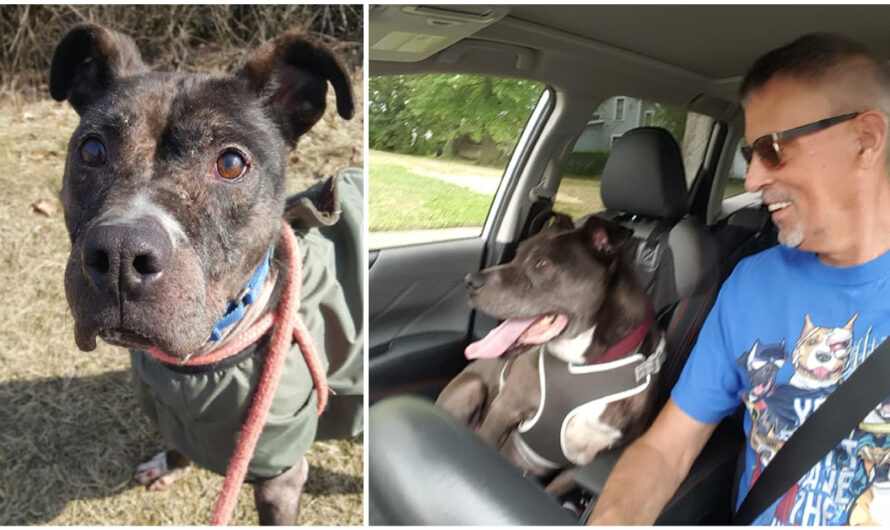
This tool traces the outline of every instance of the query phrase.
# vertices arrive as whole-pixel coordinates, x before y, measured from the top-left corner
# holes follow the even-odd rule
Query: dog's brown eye
[[[98,166],[103,165],[106,161],[106,152],[105,147],[101,141],[96,138],[87,138],[82,144],[80,150],[81,159],[85,163],[92,166]]]
[[[216,165],[220,177],[226,180],[233,180],[237,179],[243,175],[247,168],[247,164],[242,155],[235,151],[225,151],[218,159]]]

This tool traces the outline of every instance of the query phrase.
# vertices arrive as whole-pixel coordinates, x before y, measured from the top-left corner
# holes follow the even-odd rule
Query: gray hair
[[[774,77],[787,77],[803,81],[823,84],[827,89],[830,102],[838,113],[864,110],[868,107],[879,109],[890,121],[890,67],[885,59],[879,56],[862,43],[841,35],[829,33],[814,33],[805,35],[786,45],[768,52],[755,61],[744,77],[740,87],[740,95],[742,100],[761,89]],[[888,164],[890,164],[890,132],[888,134]]]

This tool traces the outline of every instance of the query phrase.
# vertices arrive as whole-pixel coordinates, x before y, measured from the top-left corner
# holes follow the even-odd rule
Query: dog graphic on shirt
[[[860,458],[868,481],[868,487],[861,494],[857,496],[849,513],[848,524],[852,526],[867,525],[878,525],[883,526],[890,525],[890,448],[867,445],[860,448],[857,454]]]
[[[809,314],[806,314],[804,327],[793,352],[793,362],[795,371],[789,384],[800,389],[820,390],[833,387],[840,382],[844,374],[852,352],[853,336],[853,325],[859,314],[855,314],[843,327],[832,328],[815,326],[811,320]]]
[[[849,364],[853,347],[853,324],[859,314],[855,314],[843,327],[823,327],[814,325],[807,313],[804,327],[792,353],[793,374],[788,384],[777,384],[773,394],[764,398],[766,407],[776,421],[776,434],[781,441],[787,440],[796,429],[831,393],[842,380]]]
[[[772,394],[776,384],[776,375],[787,359],[784,340],[778,344],[763,344],[757,339],[751,349],[740,356],[737,360],[738,365],[745,367],[749,390],[742,394],[742,398],[751,416],[753,425],[750,435],[750,443],[752,448],[758,456],[761,465],[765,465],[772,458],[781,442],[775,435],[775,419],[769,413],[764,398]]]
[[[752,404],[756,406],[756,414],[752,412],[752,445],[756,438],[763,465],[767,464],[774,454],[796,429],[827,397],[841,381],[847,370],[853,347],[853,325],[859,314],[854,314],[843,327],[824,327],[815,325],[807,313],[803,328],[792,352],[791,359],[794,371],[788,383],[776,383],[754,387],[745,397],[750,410]],[[774,367],[768,367],[770,374],[778,371],[781,355],[769,356]],[[753,364],[747,367],[749,382],[754,384],[754,376],[762,376]],[[751,391],[772,386],[768,393],[760,392],[757,400],[751,401]],[[750,358],[762,357],[761,348],[757,348],[759,355]]]

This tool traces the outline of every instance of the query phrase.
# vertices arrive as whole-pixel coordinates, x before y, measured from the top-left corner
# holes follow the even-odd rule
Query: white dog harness
[[[666,342],[662,335],[654,353],[648,356],[641,353],[635,353],[610,362],[586,365],[566,363],[547,353],[543,345],[537,353],[538,359],[541,399],[534,417],[520,424],[513,436],[513,440],[519,452],[527,462],[535,466],[554,469],[575,465],[567,456],[565,437],[567,425],[573,417],[590,407],[598,407],[636,395],[647,389],[651,383],[653,374],[659,371],[664,361]],[[504,385],[509,361],[501,372],[500,387]]]

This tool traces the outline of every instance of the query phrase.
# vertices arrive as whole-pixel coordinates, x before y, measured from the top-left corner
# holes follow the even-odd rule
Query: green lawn
[[[581,178],[573,175],[566,175],[561,179],[554,206],[554,210],[568,214],[575,220],[588,214],[605,210],[600,195],[600,181],[599,177],[592,178],[588,177]]]
[[[477,175],[481,178],[500,178],[501,169],[480,166],[459,161],[399,154],[373,150],[369,154],[370,169],[369,182],[369,204],[370,232],[483,226],[493,197],[432,177],[423,176],[416,173],[439,174],[444,178],[455,175]],[[605,209],[600,198],[600,177],[582,177],[575,175],[566,175],[562,178],[555,202],[554,210],[570,215],[574,219]],[[744,191],[744,179],[728,179],[723,197],[730,197]]]
[[[494,167],[479,165],[456,158],[436,157],[430,157],[389,152],[374,149],[370,149],[368,153],[369,160],[371,165],[393,165],[411,169],[420,172],[433,172],[443,174],[471,174],[500,179],[503,173],[503,167]]]
[[[443,175],[478,175],[482,178],[500,177],[500,170],[456,161],[371,151],[369,159],[369,232],[483,226],[493,197],[439,179],[418,175],[418,172],[437,173]],[[604,209],[600,197],[600,180],[596,178],[567,175],[562,179],[555,203],[555,210],[571,215],[574,219]]]
[[[369,232],[475,226],[483,226],[491,201],[491,197],[433,178],[417,175],[398,165],[379,165],[372,162],[369,169]]]

